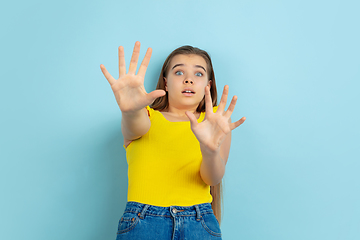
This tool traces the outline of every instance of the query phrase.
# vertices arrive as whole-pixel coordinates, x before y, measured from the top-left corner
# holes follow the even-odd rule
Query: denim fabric
[[[149,239],[164,240],[213,240],[221,240],[221,232],[219,224],[214,214],[210,203],[205,203],[188,207],[180,206],[161,207],[135,202],[127,202],[127,204],[123,214],[119,222],[117,236],[116,240],[140,239],[145,240]]]

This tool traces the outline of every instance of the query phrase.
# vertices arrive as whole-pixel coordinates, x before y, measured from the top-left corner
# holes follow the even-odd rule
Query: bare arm
[[[222,143],[219,148],[214,151],[209,151],[209,148],[201,145],[201,150],[203,158],[200,170],[200,174],[204,182],[211,186],[215,186],[220,182],[223,177],[225,173],[225,168],[228,158],[230,149],[231,141],[231,131],[226,136],[224,141]],[[231,119],[229,122],[231,123]]]
[[[121,128],[124,139],[124,143],[125,142],[133,140],[140,138],[143,135],[147,133],[150,128],[150,121],[149,119],[147,110],[145,108],[133,113],[126,113],[122,112]]]
[[[225,86],[217,112],[213,114],[210,90],[208,86],[205,89],[206,113],[204,121],[198,124],[194,115],[190,112],[186,112],[186,114],[189,118],[191,123],[191,128],[199,142],[203,158],[200,168],[200,175],[205,183],[211,186],[217,185],[221,180],[225,172],[225,167],[229,153],[231,140],[231,131],[239,126],[247,119],[244,117],[233,123],[231,123],[231,115],[235,107],[237,97],[234,96],[227,111],[224,111],[226,104],[228,92],[228,86]]]
[[[136,71],[140,50],[140,42],[136,42],[134,48],[130,64],[128,73],[126,73],[126,67],[125,63],[124,50],[121,45],[118,50],[119,56],[119,79],[116,80],[109,74],[104,65],[100,65],[101,70],[108,81],[112,89],[118,105],[122,113],[121,127],[123,135],[125,141],[134,140],[141,137],[143,135],[150,129],[150,121],[145,107],[153,102],[157,98],[165,95],[165,90],[156,90],[149,93],[146,92],[144,86],[144,77],[151,57],[152,49],[148,48],[144,58],[136,75]]]

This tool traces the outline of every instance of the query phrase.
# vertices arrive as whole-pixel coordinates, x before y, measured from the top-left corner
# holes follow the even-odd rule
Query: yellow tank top
[[[200,168],[202,160],[202,156],[199,143],[195,136],[191,130],[189,121],[183,122],[169,122],[160,112],[149,107],[146,107],[149,113],[149,117],[151,122],[151,126],[148,132],[140,138],[131,142],[126,148],[126,152],[128,167],[128,193],[127,200],[158,206],[166,207],[174,205],[181,206],[189,206],[204,203],[212,203],[212,198],[210,191],[210,186],[203,181],[200,175]],[[203,121],[206,112],[201,112],[198,122]],[[214,112],[217,110],[217,106],[213,108]]]

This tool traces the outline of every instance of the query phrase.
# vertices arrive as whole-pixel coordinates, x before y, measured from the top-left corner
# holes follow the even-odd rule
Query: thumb
[[[116,81],[107,70],[103,64],[102,65],[101,63],[100,68],[103,74],[109,83],[111,87]]]
[[[189,119],[192,127],[198,126],[197,125],[198,123],[196,118],[194,114],[192,112],[188,111],[185,112],[186,115]]]
[[[148,95],[149,101],[150,99],[152,103],[156,98],[164,96],[167,93],[163,90],[155,90],[151,92]]]

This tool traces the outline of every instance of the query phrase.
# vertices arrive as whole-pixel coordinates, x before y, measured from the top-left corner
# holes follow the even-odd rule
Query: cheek
[[[169,83],[173,86],[171,87],[181,87],[183,84],[183,79],[181,78],[173,78],[171,82]]]
[[[170,91],[176,91],[181,88],[180,84],[178,83],[176,82],[178,81],[168,81],[167,86],[167,90]]]
[[[199,95],[198,95],[201,100],[205,95],[205,87],[202,89],[201,90],[199,93]]]
[[[205,81],[201,83],[201,88],[200,86],[202,93],[205,93],[205,87],[208,86],[208,81]]]

